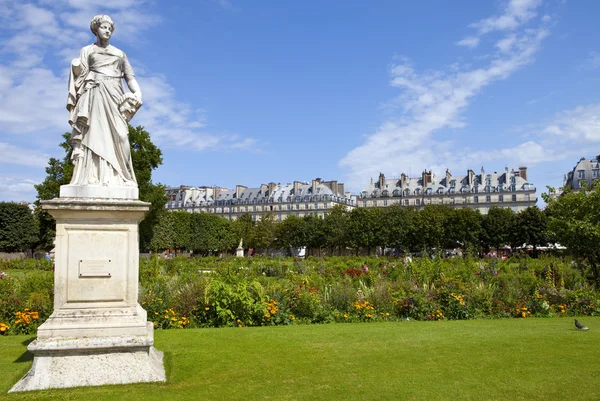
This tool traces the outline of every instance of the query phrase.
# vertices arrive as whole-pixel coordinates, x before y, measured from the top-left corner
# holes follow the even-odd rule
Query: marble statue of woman
[[[82,48],[79,59],[74,59],[71,68],[67,108],[70,112],[69,122],[73,128],[71,139],[73,145],[72,160],[74,164],[74,170],[70,186],[88,186],[92,185],[114,187],[138,187],[133,169],[128,134],[128,122],[142,104],[142,94],[126,54],[121,50],[108,43],[114,31],[114,23],[108,15],[97,15],[91,20],[90,28],[98,40],[94,43]],[[125,93],[123,85],[123,78],[131,92]]]

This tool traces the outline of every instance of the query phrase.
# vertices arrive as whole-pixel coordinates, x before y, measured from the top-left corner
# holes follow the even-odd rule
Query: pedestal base
[[[71,185],[62,185],[60,188],[60,198],[74,198],[111,199],[125,199],[134,200],[138,199],[139,195],[138,187],[110,187],[98,185],[89,185],[85,186]]]
[[[84,338],[67,338],[61,337],[35,340],[28,346],[28,350],[34,354],[33,368],[8,392],[17,392],[58,388],[64,388],[84,386],[95,386],[111,384],[123,384],[145,382],[166,382],[166,377],[163,365],[163,353],[153,348],[153,330],[152,323],[147,324],[147,336],[92,337]]]

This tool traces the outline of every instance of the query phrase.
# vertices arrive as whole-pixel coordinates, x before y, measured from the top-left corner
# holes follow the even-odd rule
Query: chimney
[[[432,181],[432,173],[430,169],[429,173],[426,169],[422,173],[422,184],[423,188],[427,187]]]
[[[337,185],[338,195],[340,196],[344,196],[345,194],[344,188],[344,184],[342,183],[338,183]]]
[[[402,173],[401,176],[401,186],[403,189],[406,185],[407,181],[407,175],[404,173]]]
[[[333,180],[329,182],[331,182],[331,186],[330,188],[334,194],[334,195],[338,196],[339,195],[337,191],[338,189],[338,184],[336,180]]]
[[[317,187],[319,184],[319,179],[317,178],[312,180],[312,192],[313,196],[315,193],[316,195]]]
[[[260,187],[260,193],[264,195],[268,188],[269,187],[265,184],[261,184]]]
[[[472,187],[474,184],[474,179],[475,175],[473,170],[469,169],[467,171],[468,179],[468,183],[469,187]]]
[[[378,181],[379,187],[379,189],[382,190],[384,189],[385,181],[385,177],[383,173],[381,173],[380,172]]]
[[[450,169],[446,169],[445,175],[446,181],[446,186],[450,185],[449,184],[450,178],[451,178],[451,174],[449,170]]]
[[[274,182],[270,182],[268,185],[269,196],[273,196],[273,193],[276,187],[276,184]]]
[[[213,190],[214,196],[214,200],[217,200],[218,196],[220,195],[221,189],[220,187],[214,187]]]
[[[527,167],[525,166],[520,166],[519,169],[519,176],[525,180],[526,182],[527,180]]]
[[[302,185],[302,183],[298,181],[294,181],[293,183],[293,187],[294,195],[297,196],[301,185]]]
[[[245,186],[240,185],[236,185],[236,198],[239,199],[243,190],[247,189],[247,187]]]

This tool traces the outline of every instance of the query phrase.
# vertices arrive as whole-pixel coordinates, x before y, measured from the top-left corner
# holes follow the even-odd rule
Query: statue
[[[108,43],[114,31],[114,23],[108,15],[97,15],[91,20],[90,28],[96,37],[96,42],[81,49],[80,58],[72,60],[67,107],[70,113],[69,123],[72,127],[72,138],[73,150],[71,158],[74,164],[74,171],[70,184],[79,186],[96,185],[114,187],[138,187],[133,169],[128,134],[128,122],[142,105],[142,94],[131,66],[125,53]],[[123,86],[124,78],[131,93],[125,93]]]

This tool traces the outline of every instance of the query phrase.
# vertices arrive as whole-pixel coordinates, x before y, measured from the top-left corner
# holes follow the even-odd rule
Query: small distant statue
[[[236,257],[244,257],[244,249],[242,243],[243,239],[240,239],[240,242],[238,248],[236,250]]]
[[[71,140],[73,145],[72,160],[74,164],[74,171],[70,185],[85,185],[122,186],[138,187],[133,168],[128,133],[128,122],[142,105],[142,94],[126,54],[121,50],[108,43],[114,31],[114,23],[108,15],[97,15],[91,21],[90,28],[96,37],[96,42],[81,49],[80,57],[72,61],[70,75],[67,108],[70,112],[69,122],[73,128]],[[123,86],[123,78],[131,92],[125,93]]]

